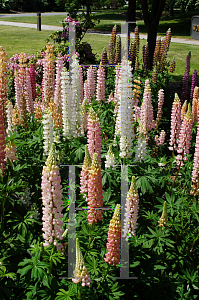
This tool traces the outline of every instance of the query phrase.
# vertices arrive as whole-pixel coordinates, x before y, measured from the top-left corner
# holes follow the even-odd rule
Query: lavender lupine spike
[[[128,238],[132,236],[135,236],[137,225],[138,214],[139,206],[139,197],[138,192],[136,186],[135,176],[132,176],[132,179],[130,188],[127,194],[126,202],[125,207],[125,212],[124,216],[125,216],[124,222],[123,235],[126,239],[128,242]]]
[[[194,98],[193,97],[194,88],[197,86],[197,71],[196,69],[193,71],[192,78],[191,88],[190,99]]]
[[[189,103],[187,112],[182,123],[179,136],[178,144],[178,148],[177,150],[178,154],[176,158],[176,161],[177,165],[182,166],[183,166],[183,161],[187,161],[188,160],[187,156],[189,153],[189,149],[191,145],[192,129],[193,124],[192,117],[191,107],[190,103]]]
[[[174,101],[172,106],[171,119],[171,124],[170,137],[170,141],[169,146],[170,144],[169,150],[177,150],[177,141],[179,137],[181,122],[181,103],[179,98],[176,92],[175,95]]]

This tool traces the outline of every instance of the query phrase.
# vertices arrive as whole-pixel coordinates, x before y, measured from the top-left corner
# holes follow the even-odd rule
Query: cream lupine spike
[[[107,152],[105,164],[105,168],[109,168],[112,167],[114,168],[116,164],[115,159],[115,158],[114,154],[112,150],[112,146],[110,144],[109,148],[108,152]]]
[[[128,242],[128,238],[132,236],[135,236],[135,231],[137,227],[137,223],[139,206],[139,197],[138,192],[136,186],[135,176],[132,176],[132,179],[130,188],[128,192],[125,207],[125,211],[124,228],[122,231],[124,232],[123,235],[126,239]]]
[[[165,201],[164,203],[162,215],[158,222],[160,224],[158,225],[159,227],[166,226],[168,222],[167,205],[167,202]]]
[[[187,101],[186,99],[181,109],[181,120],[183,121],[184,118],[186,114],[187,110]]]
[[[192,113],[193,123],[197,123],[198,119],[198,115],[197,111],[198,101],[196,98],[193,98],[192,105]]]
[[[79,240],[80,239],[76,238],[76,265],[74,273],[73,271],[74,276],[73,280],[72,278],[73,283],[77,284],[78,283],[82,281],[82,286],[89,286],[91,282],[90,276],[85,265],[85,264],[82,253],[80,247]]]

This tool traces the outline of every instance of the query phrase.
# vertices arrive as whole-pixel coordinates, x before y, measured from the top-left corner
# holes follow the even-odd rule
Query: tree
[[[144,22],[146,27],[148,36],[147,38],[149,50],[149,54],[150,68],[152,68],[153,59],[153,55],[156,43],[157,34],[159,22],[165,5],[166,0],[152,0],[152,2],[151,2],[147,0],[140,0],[141,4]]]
[[[128,3],[127,17],[127,21],[131,22],[136,20],[136,0],[129,0]]]

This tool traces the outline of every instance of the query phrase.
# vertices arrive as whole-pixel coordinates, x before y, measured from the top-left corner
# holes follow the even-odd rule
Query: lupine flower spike
[[[43,215],[42,219],[43,223],[43,237],[45,241],[44,243],[44,247],[48,246],[53,243],[58,249],[62,249],[62,245],[57,243],[57,240],[61,240],[63,239],[62,235],[65,229],[62,229],[63,223],[61,219],[63,216],[62,212],[63,208],[62,193],[62,189],[61,180],[59,172],[59,168],[56,161],[55,144],[53,143],[51,148],[50,153],[43,168],[42,175],[41,189],[42,188]]]
[[[179,137],[181,122],[181,103],[179,98],[176,92],[175,95],[174,101],[172,106],[171,119],[171,126],[170,135],[170,139],[169,146],[170,144],[169,150],[177,150],[177,141]]]
[[[99,118],[98,118],[96,113],[93,109],[91,106],[88,118],[88,128],[87,137],[88,149],[92,160],[93,154],[93,153],[97,153],[98,155],[99,163],[101,166],[101,150],[102,146],[101,135],[101,131]]]
[[[129,237],[134,236],[135,236],[135,232],[137,227],[137,223],[139,206],[139,197],[138,192],[136,186],[135,176],[132,176],[132,179],[130,188],[128,192],[125,207],[125,217],[124,222],[123,237],[127,237],[126,238],[127,241]]]
[[[82,253],[80,247],[79,240],[80,239],[76,238],[76,265],[74,273],[74,278],[72,279],[73,283],[78,284],[76,283],[82,282],[82,286],[89,286],[91,282],[90,276],[85,265],[85,264]]]
[[[87,200],[88,191],[88,187],[89,171],[91,167],[91,163],[92,163],[90,155],[88,150],[88,146],[86,144],[85,147],[85,155],[83,164],[80,177],[80,192],[83,193],[83,198],[86,198]]]
[[[166,226],[168,222],[167,206],[167,202],[165,201],[164,203],[162,215],[158,222],[160,224],[157,226],[161,227]]]
[[[189,103],[187,112],[183,120],[180,131],[178,143],[178,150],[177,148],[178,156],[176,157],[176,161],[177,165],[182,166],[183,166],[183,160],[186,161],[188,160],[187,156],[189,153],[189,149],[191,145],[192,129],[193,123],[192,118],[191,107],[190,103]]]
[[[103,213],[102,209],[103,205],[103,198],[102,181],[101,168],[98,161],[98,154],[94,152],[93,156],[92,163],[91,167],[89,171],[88,188],[88,196],[87,200],[88,208],[88,221],[91,225],[98,220],[101,221],[103,217]]]
[[[110,144],[109,149],[107,155],[106,154],[105,168],[108,168],[113,167],[113,169],[116,163],[115,162],[115,158],[114,154],[112,150],[112,146]]]
[[[111,221],[110,222],[108,234],[108,238],[107,240],[108,242],[106,246],[108,252],[105,254],[106,258],[104,258],[105,262],[106,262],[113,265],[114,266],[119,264],[120,260],[120,249],[121,233],[121,229],[120,210],[120,204],[117,204]]]

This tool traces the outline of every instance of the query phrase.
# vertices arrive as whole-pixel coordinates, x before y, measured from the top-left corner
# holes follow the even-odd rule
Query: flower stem
[[[101,281],[101,283],[100,281],[95,291],[94,295],[96,295],[97,291],[100,287],[101,285],[104,281],[108,274],[110,268],[110,264],[109,264],[107,269]]]

